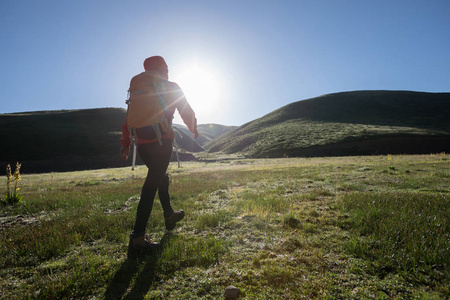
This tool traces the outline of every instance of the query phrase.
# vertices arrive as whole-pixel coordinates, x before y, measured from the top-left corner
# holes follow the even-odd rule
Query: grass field
[[[0,215],[0,298],[5,299],[221,299],[227,286],[234,285],[242,291],[241,299],[445,299],[450,296],[449,264],[450,256],[450,158],[448,154],[435,155],[265,159],[227,160],[210,163],[201,162],[183,163],[181,168],[171,165],[171,195],[174,208],[186,210],[186,217],[172,233],[165,232],[161,206],[156,200],[147,231],[154,240],[161,241],[163,247],[151,255],[134,262],[126,259],[126,250],[146,169],[142,166],[133,172],[128,168],[107,169],[92,171],[23,175],[19,185],[24,201],[15,207],[2,207]]]

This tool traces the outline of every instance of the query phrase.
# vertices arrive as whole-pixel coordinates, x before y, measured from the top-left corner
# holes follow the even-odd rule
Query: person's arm
[[[189,104],[182,90],[176,83],[172,83],[173,85],[173,89],[174,103],[175,107],[178,111],[183,121],[189,129],[194,135],[194,139],[198,137],[197,124],[197,120],[195,116],[195,113]]]

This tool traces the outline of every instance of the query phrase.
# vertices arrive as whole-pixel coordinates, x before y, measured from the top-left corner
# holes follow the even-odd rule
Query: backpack
[[[161,136],[161,130],[164,132],[171,132],[171,126],[168,115],[166,101],[164,96],[167,92],[167,88],[168,80],[162,79],[156,71],[147,71],[139,74],[132,78],[128,93],[129,99],[125,102],[128,104],[127,115],[127,125],[130,130],[132,137],[136,138],[136,129],[152,126],[160,145],[162,145]]]

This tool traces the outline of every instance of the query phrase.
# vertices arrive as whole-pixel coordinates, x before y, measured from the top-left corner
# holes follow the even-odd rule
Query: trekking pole
[[[135,169],[136,155],[136,142],[134,142],[133,145],[133,151],[132,166],[132,171],[136,170]]]
[[[174,137],[174,142],[176,153],[177,160],[178,164],[178,168],[182,167],[180,165],[180,163],[178,151],[178,147],[176,141],[176,137]],[[177,128],[174,127],[173,129],[177,131],[181,138],[181,136],[182,136],[180,132]]]
[[[175,147],[177,160],[178,164],[178,168],[182,167],[180,165],[180,163],[178,151],[178,147],[175,139],[174,138],[174,143]]]
[[[132,167],[132,171],[136,170],[135,169],[136,157],[136,147],[137,149],[136,142],[136,130],[133,128],[130,133],[132,140],[133,146],[133,150]]]
[[[135,128],[132,128],[129,134],[131,140],[133,144],[133,150],[132,167],[132,171],[136,170],[135,169],[136,155],[136,147],[137,149],[136,142],[136,132]],[[131,92],[132,91],[128,90],[127,95],[127,99],[125,102],[128,106],[130,102],[130,100]],[[128,109],[127,111],[127,116],[128,114]]]

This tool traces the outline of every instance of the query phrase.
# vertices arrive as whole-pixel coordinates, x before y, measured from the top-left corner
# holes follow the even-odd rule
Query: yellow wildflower
[[[20,179],[20,170],[21,164],[17,162],[16,167],[16,169],[14,173],[15,181],[19,181]]]
[[[18,203],[22,200],[23,196],[21,196],[19,191],[20,189],[18,186],[18,181],[21,180],[20,171],[21,164],[17,162],[15,171],[13,174],[11,171],[11,167],[8,163],[6,170],[7,182],[7,191],[6,196],[4,201],[0,201],[4,204],[8,204],[13,205]],[[11,189],[12,177],[14,176],[15,185],[13,191],[13,193],[11,193]]]
[[[6,175],[9,183],[10,182],[11,182],[12,175],[11,170],[10,164],[8,164],[6,168]]]

